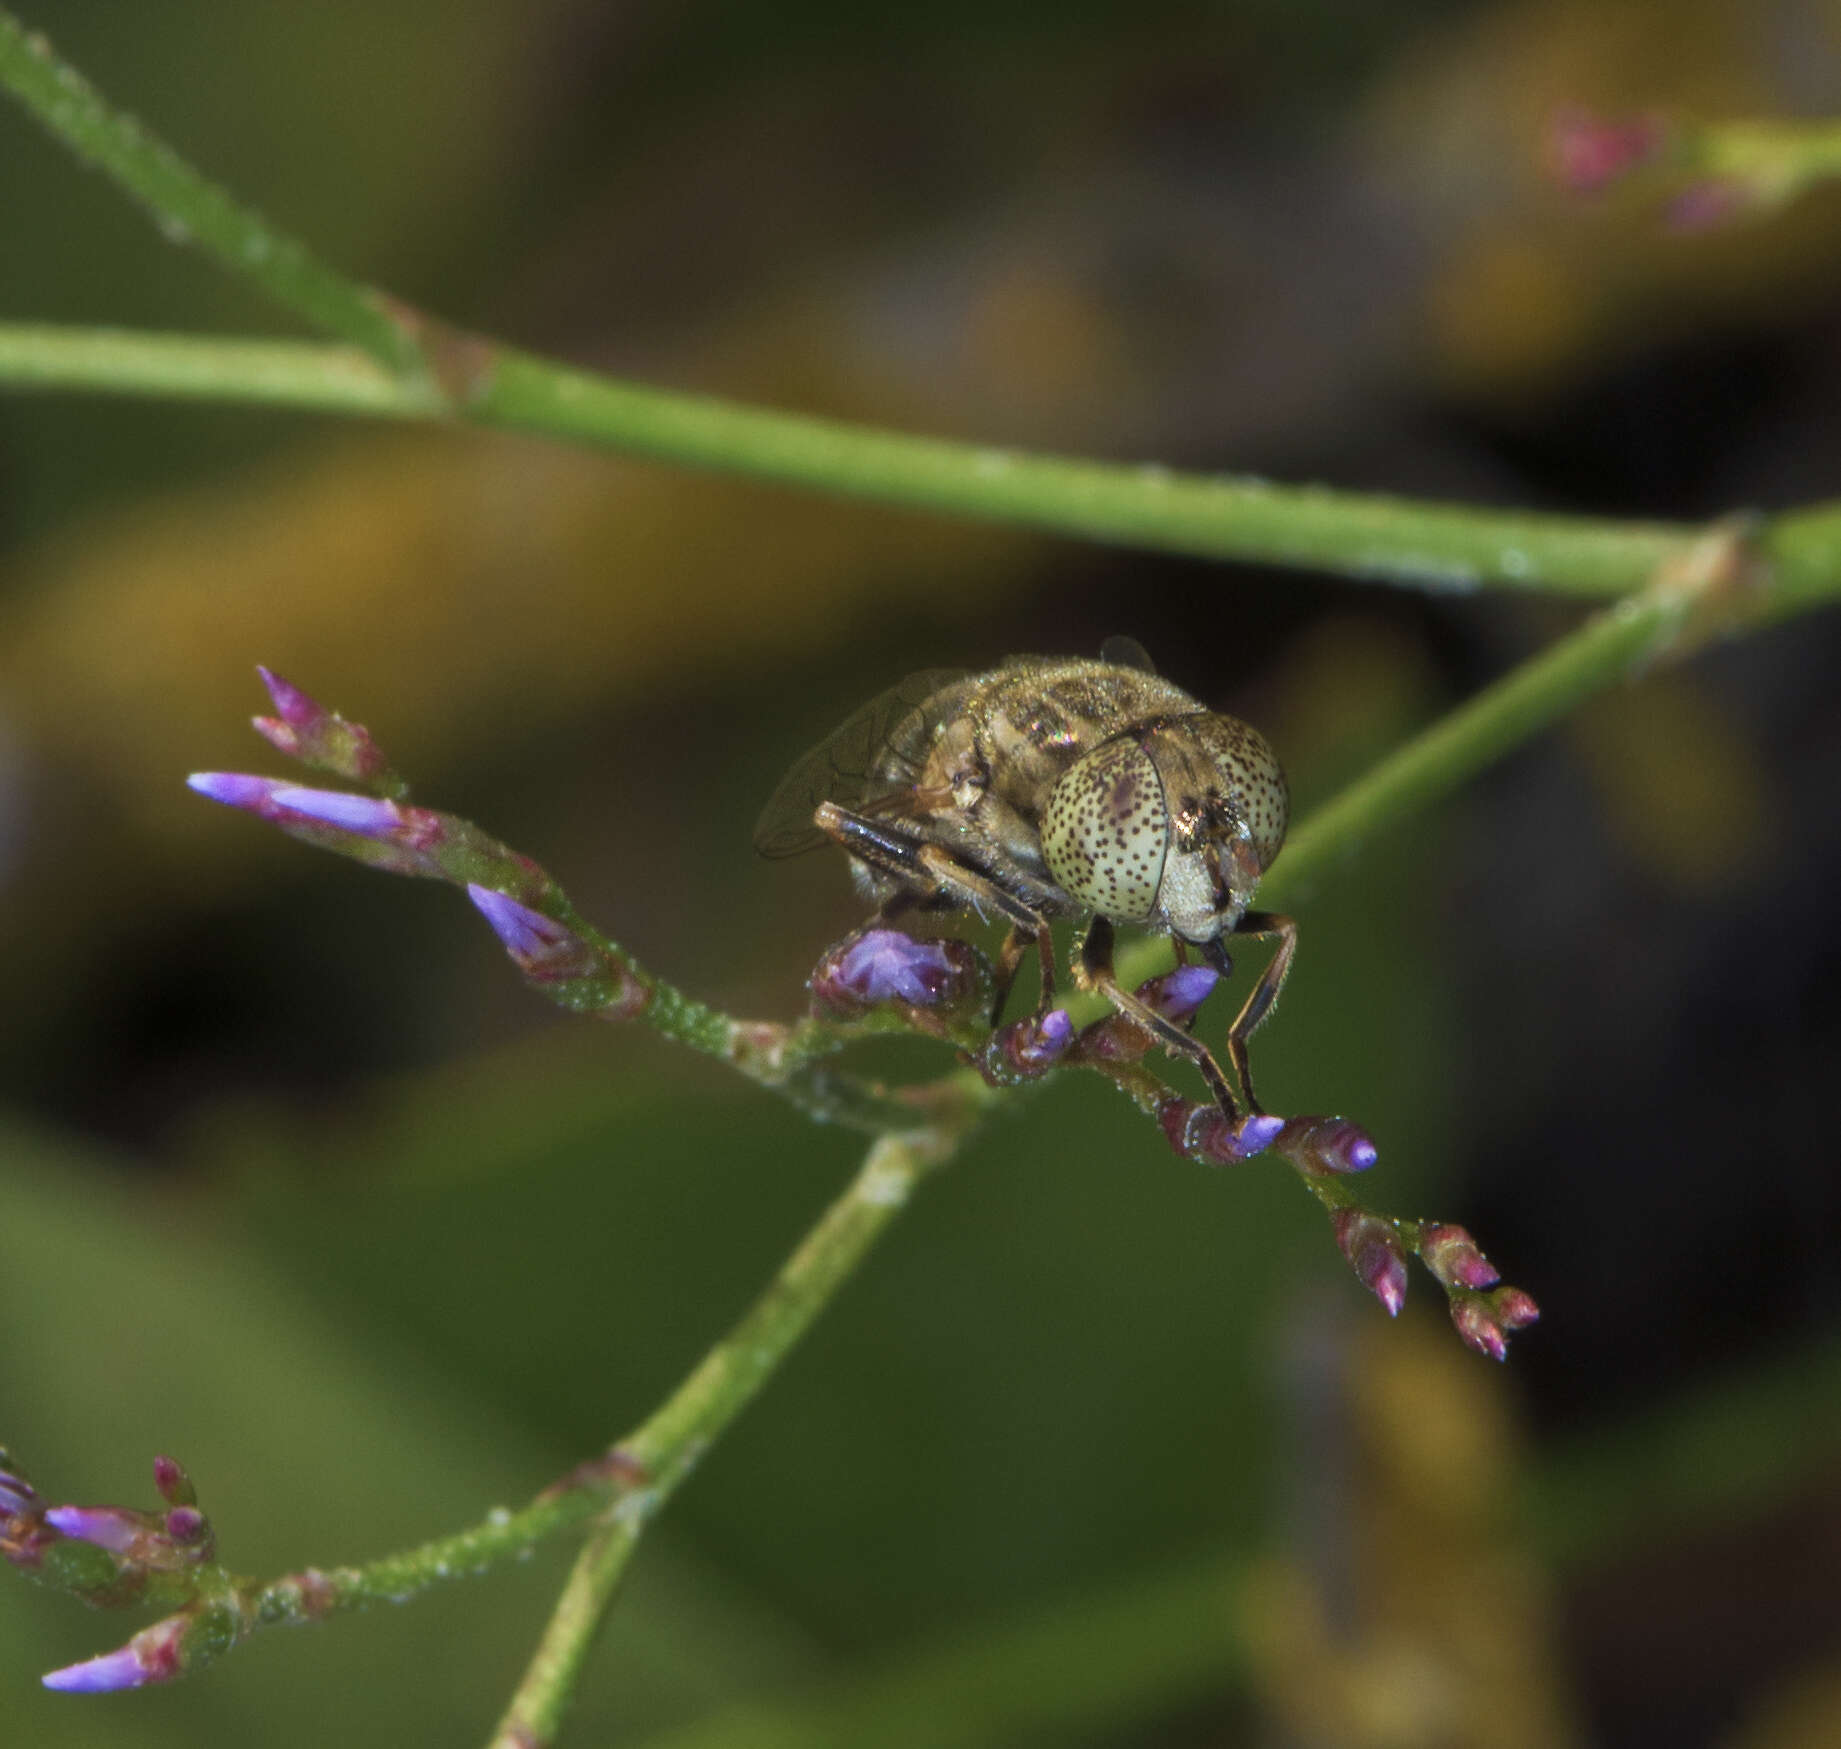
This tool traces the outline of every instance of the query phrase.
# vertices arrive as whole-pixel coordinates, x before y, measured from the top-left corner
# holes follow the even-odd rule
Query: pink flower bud
[[[1500,1273],[1481,1252],[1466,1229],[1452,1223],[1428,1223],[1421,1230],[1420,1256],[1430,1270],[1445,1286],[1478,1289],[1493,1287],[1500,1279]]]
[[[1366,1171],[1375,1164],[1379,1153],[1371,1138],[1359,1126],[1344,1118],[1306,1116],[1288,1120],[1279,1139],[1279,1148],[1300,1170],[1344,1174]]]
[[[1464,1293],[1451,1300],[1450,1313],[1454,1326],[1466,1344],[1478,1352],[1499,1362],[1507,1359],[1507,1339],[1488,1301],[1480,1296]]]
[[[1504,1330],[1517,1331],[1529,1327],[1540,1319],[1540,1310],[1532,1296],[1518,1288],[1506,1287],[1498,1290],[1492,1297],[1496,1319]]]
[[[1351,1206],[1336,1210],[1330,1219],[1337,1242],[1358,1278],[1381,1302],[1391,1315],[1397,1317],[1406,1299],[1408,1288],[1407,1253],[1392,1222]]]
[[[1575,193],[1594,194],[1657,156],[1667,143],[1668,131],[1661,119],[1652,116],[1615,120],[1602,119],[1580,109],[1568,109],[1555,118],[1550,137],[1550,163],[1560,183]]]
[[[192,1506],[196,1504],[196,1491],[186,1470],[171,1456],[159,1455],[153,1461],[153,1470],[156,1489],[170,1506]]]

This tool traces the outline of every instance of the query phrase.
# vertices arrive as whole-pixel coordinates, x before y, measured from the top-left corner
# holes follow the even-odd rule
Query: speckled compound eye
[[[1169,840],[1170,824],[1164,788],[1151,758],[1136,738],[1127,734],[1101,744],[1070,767],[1055,784],[1042,820],[1042,849],[1051,875],[1076,903],[1116,922],[1146,921],[1155,913]]]
[[[1231,797],[1251,839],[1262,872],[1270,868],[1285,840],[1288,822],[1288,787],[1282,768],[1268,743],[1258,731],[1237,719],[1216,715],[1197,720],[1197,732],[1216,764],[1219,790]]]

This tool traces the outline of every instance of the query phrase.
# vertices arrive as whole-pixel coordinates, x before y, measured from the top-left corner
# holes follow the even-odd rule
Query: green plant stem
[[[1111,464],[942,440],[632,384],[449,332],[434,341],[435,373],[396,377],[350,347],[0,324],[0,382],[20,387],[250,402],[397,420],[455,419],[529,432],[648,458],[891,504],[986,519],[1131,547],[1324,570],[1361,578],[1454,591],[1492,584],[1600,597],[1626,591],[1694,539],[1692,527],[1436,503],[1139,465]]]
[[[526,1746],[547,1741],[568,1700],[586,1651],[645,1526],[692,1470],[705,1450],[754,1397],[863,1259],[924,1176],[948,1159],[957,1138],[941,1129],[878,1137],[853,1181],[784,1264],[762,1297],[657,1410],[625,1439],[518,1513],[497,1513],[475,1527],[364,1565],[286,1575],[257,1589],[247,1605],[252,1626],[303,1622],[385,1601],[403,1601],[439,1583],[484,1570],[573,1525],[599,1518],[508,1714],[499,1741]],[[516,1725],[526,1737],[505,1735]]]
[[[644,1425],[615,1449],[640,1480],[620,1499],[583,1548],[537,1651],[493,1740],[495,1749],[532,1749],[550,1742],[571,1697],[583,1660],[647,1522],[683,1481],[705,1450],[752,1399],[907,1200],[920,1178],[947,1156],[951,1145],[943,1135],[922,1133],[883,1136],[872,1146],[856,1179],[789,1259],[765,1295]]]
[[[111,106],[78,71],[58,58],[43,35],[28,31],[12,13],[0,9],[0,82],[47,128],[83,160],[104,172],[147,208],[170,241],[198,243],[231,270],[250,279],[313,326],[353,343],[395,370],[413,373],[422,367],[414,326],[383,295],[355,284],[318,261],[303,244],[231,198],[127,114]]]

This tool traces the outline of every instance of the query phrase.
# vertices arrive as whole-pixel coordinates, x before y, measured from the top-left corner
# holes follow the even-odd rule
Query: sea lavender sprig
[[[573,1011],[611,1019],[644,1018],[671,1037],[717,1055],[821,1116],[876,1131],[940,1123],[959,1133],[999,1092],[1065,1067],[1090,1069],[1109,1078],[1153,1120],[1175,1153],[1207,1165],[1233,1165],[1268,1152],[1286,1161],[1330,1213],[1339,1245],[1362,1283],[1395,1315],[1406,1297],[1406,1258],[1418,1254],[1445,1288],[1459,1335],[1480,1353],[1503,1358],[1508,1335],[1539,1317],[1531,1297],[1503,1286],[1462,1228],[1390,1217],[1366,1206],[1348,1182],[1374,1165],[1379,1153],[1365,1130],[1343,1116],[1228,1115],[1217,1103],[1184,1096],[1145,1064],[1157,1041],[1127,1014],[1111,1013],[1078,1030],[1062,1008],[991,1027],[992,968],[973,944],[955,938],[921,939],[887,927],[862,928],[822,954],[810,978],[811,1013],[795,1025],[732,1019],[666,985],[584,919],[543,867],[456,816],[416,806],[367,729],[330,711],[293,683],[261,669],[278,715],[255,724],[278,750],[386,794],[314,789],[241,773],[200,773],[187,781],[200,794],[256,815],[298,839],[389,871],[461,885],[532,988]],[[821,1061],[852,1039],[890,1030],[918,1032],[952,1044],[975,1072],[893,1089],[861,1081]],[[1163,1018],[1190,1030],[1220,980],[1206,965],[1182,964],[1138,984],[1136,998]]]
[[[455,815],[409,803],[407,783],[385,758],[368,729],[332,711],[290,680],[261,667],[276,715],[253,718],[255,728],[281,753],[372,790],[367,794],[305,786],[283,779],[236,772],[197,772],[186,781],[197,794],[254,815],[298,840],[386,872],[443,881],[464,890],[530,985],[571,1012],[612,1020],[641,1019],[677,1042],[720,1058],[821,1117],[880,1132],[936,1114],[940,1094],[922,1111],[911,1098],[890,1103],[849,1077],[817,1065],[852,1038],[901,1026],[905,1018],[885,1011],[883,982],[899,964],[839,969],[829,999],[817,1002],[813,1016],[793,1026],[735,1019],[693,999],[651,972],[579,913],[561,886],[541,865]],[[927,1007],[921,1029],[968,1042]],[[967,959],[953,976],[988,982],[988,973]],[[853,999],[845,987],[851,977],[863,977],[868,999]],[[937,975],[916,968],[917,981]]]

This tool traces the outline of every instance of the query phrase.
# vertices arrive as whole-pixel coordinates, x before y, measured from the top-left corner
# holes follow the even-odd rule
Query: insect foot
[[[825,952],[808,981],[815,1013],[845,1019],[875,1007],[897,1003],[924,1010],[963,1006],[989,989],[991,974],[982,954],[966,942],[952,938],[917,940],[896,929],[872,928],[858,932]]]
[[[1139,985],[1133,995],[1154,1013],[1187,1030],[1191,1028],[1200,1009],[1219,981],[1219,974],[1211,968],[1197,964],[1183,965]],[[1109,1062],[1136,1062],[1145,1055],[1156,1041],[1148,1030],[1126,1014],[1114,1013],[1094,1022],[1080,1033],[1079,1054],[1089,1060]]]
[[[1158,1121],[1171,1148],[1180,1155],[1207,1164],[1233,1164],[1263,1152],[1281,1133],[1285,1120],[1263,1114],[1234,1118],[1213,1104],[1201,1104],[1176,1095],[1165,1100],[1158,1109]]]
[[[1046,1072],[1066,1054],[1075,1037],[1071,1019],[1065,1010],[1055,1009],[1044,1014],[1027,1016],[997,1029],[977,1060],[977,1067],[991,1085],[1005,1085],[1034,1078]]]

